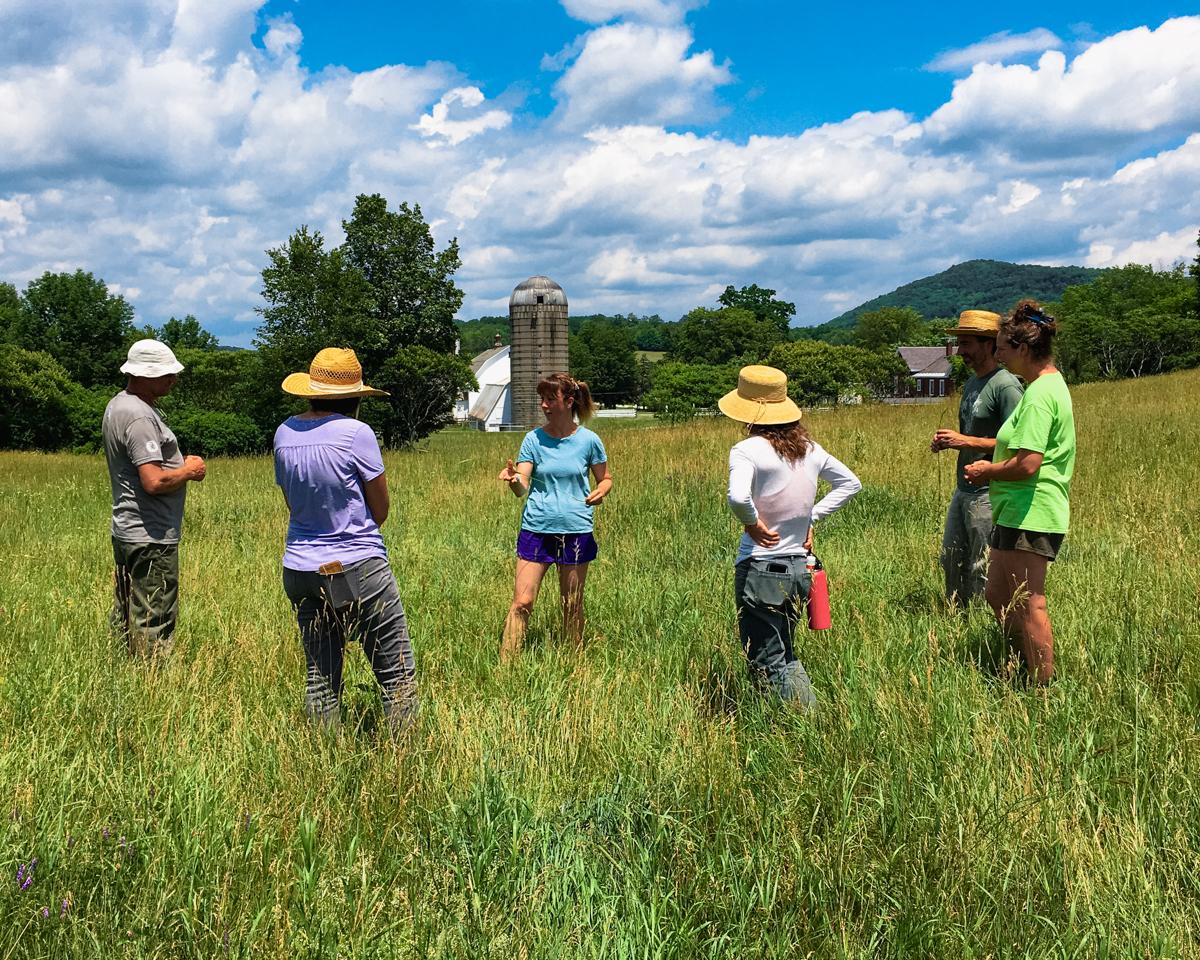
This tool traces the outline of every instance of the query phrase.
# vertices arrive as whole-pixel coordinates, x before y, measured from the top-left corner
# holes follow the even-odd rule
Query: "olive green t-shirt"
[[[969,436],[994,438],[1001,427],[1019,403],[1022,395],[1020,381],[1005,368],[999,367],[984,377],[973,376],[964,384],[959,409],[959,433]],[[970,463],[991,458],[991,451],[964,448],[958,451],[957,466],[957,487],[964,493],[975,494],[988,491],[988,485],[974,486],[964,480],[965,467]]]
[[[1066,533],[1070,524],[1069,489],[1075,461],[1076,445],[1072,400],[1062,375],[1055,373],[1042,375],[1027,385],[1020,403],[998,432],[993,462],[1002,462],[1021,449],[1043,453],[1043,460],[1038,472],[1026,480],[1016,481],[992,480],[989,489],[994,524],[1044,533]]]

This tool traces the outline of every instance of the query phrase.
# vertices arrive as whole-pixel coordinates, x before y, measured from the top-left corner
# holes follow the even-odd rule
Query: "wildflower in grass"
[[[42,906],[41,912],[43,919],[47,919],[49,916],[49,908],[46,906]]]
[[[102,838],[106,841],[109,837],[109,830],[106,826],[102,828]]]
[[[16,881],[20,891],[23,892],[32,884],[34,877],[34,870],[38,861],[34,858],[27,864],[23,863],[19,865],[16,877]]]
[[[64,898],[61,904],[60,917],[66,917],[69,907],[69,898]]]

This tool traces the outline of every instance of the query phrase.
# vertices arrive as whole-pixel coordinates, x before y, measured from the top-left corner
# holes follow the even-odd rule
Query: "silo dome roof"
[[[539,301],[537,297],[542,297],[541,303],[547,304],[567,306],[567,299],[564,291],[558,284],[546,276],[539,275],[531,277],[517,285],[511,294],[509,304],[510,308],[514,306],[536,305]]]

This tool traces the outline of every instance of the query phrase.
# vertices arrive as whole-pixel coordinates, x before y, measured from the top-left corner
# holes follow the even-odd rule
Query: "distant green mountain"
[[[805,331],[805,336],[824,340],[826,335],[853,327],[859,315],[885,306],[912,307],[928,319],[954,317],[964,309],[983,309],[1001,313],[1008,311],[1022,298],[1030,297],[1042,301],[1056,301],[1067,287],[1091,282],[1101,273],[1100,269],[1074,266],[1058,267],[1018,264],[992,260],[972,260],[957,264],[940,273],[904,285],[889,293],[865,302],[828,322]]]

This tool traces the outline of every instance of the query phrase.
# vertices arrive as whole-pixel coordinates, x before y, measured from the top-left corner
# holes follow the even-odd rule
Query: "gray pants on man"
[[[950,503],[946,518],[940,559],[944,574],[947,599],[964,604],[983,595],[987,576],[988,544],[993,525],[989,496],[986,490],[968,492],[956,489]]]
[[[384,714],[390,726],[398,732],[411,724],[417,707],[414,659],[404,610],[393,574],[385,558],[371,558],[344,566],[343,572],[328,574],[283,569],[283,587],[296,612],[306,659],[306,712],[315,719],[336,725],[339,712],[345,645],[348,638],[359,640],[382,691]]]
[[[114,571],[114,600],[110,616],[113,633],[127,644],[130,653],[136,656],[151,656],[170,653],[178,615],[179,543],[132,543],[113,538]]]

